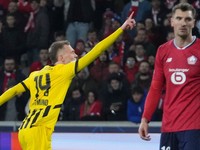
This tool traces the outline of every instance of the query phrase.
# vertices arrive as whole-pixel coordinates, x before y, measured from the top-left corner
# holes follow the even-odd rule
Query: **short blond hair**
[[[70,45],[70,42],[66,40],[67,41],[57,41],[52,43],[49,49],[49,57],[51,61],[52,64],[55,64],[57,61],[57,55],[58,51],[64,47],[64,45]]]

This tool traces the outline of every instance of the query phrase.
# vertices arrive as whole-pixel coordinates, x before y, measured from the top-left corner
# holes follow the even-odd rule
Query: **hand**
[[[121,27],[123,30],[129,30],[133,29],[136,25],[136,23],[134,19],[132,18],[134,13],[135,12],[132,12],[125,22],[123,24]]]
[[[16,95],[18,98],[22,96],[22,93]]]
[[[142,118],[141,123],[138,130],[140,136],[143,140],[150,141],[151,139],[149,135],[148,134],[148,121],[144,118]]]
[[[110,108],[111,112],[112,110],[117,111],[119,110],[119,106],[114,104],[111,104]]]

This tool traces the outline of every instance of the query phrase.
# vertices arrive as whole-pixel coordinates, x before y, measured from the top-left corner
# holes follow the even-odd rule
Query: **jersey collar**
[[[183,47],[178,47],[176,44],[175,40],[174,38],[173,42],[175,46],[178,50],[183,50],[187,48],[188,47],[193,44],[196,39],[196,36],[192,36],[192,42],[191,42],[185,46]]]

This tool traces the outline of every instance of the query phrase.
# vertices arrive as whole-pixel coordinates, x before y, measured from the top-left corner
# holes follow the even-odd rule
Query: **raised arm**
[[[134,13],[132,13],[123,24],[121,27],[109,36],[97,44],[91,51],[81,58],[80,59],[78,63],[77,70],[78,71],[82,70],[85,67],[95,60],[101,53],[108,49],[108,47],[112,45],[118,37],[122,34],[124,30],[130,30],[134,28],[135,24],[136,24],[134,19],[132,18],[133,14]]]
[[[26,91],[26,90],[22,84],[23,83],[20,83],[18,84],[13,87],[9,89],[0,96],[0,106],[6,102],[11,99],[15,96],[20,94]]]

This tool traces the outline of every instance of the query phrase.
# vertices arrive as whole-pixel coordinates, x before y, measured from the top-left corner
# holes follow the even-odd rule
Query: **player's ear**
[[[171,28],[172,27],[174,27],[174,18],[172,16],[169,21],[170,21]]]
[[[171,27],[175,26],[174,25],[173,18],[171,16],[170,21]]]
[[[58,53],[57,57],[57,61],[63,61],[63,57],[61,53]]]
[[[197,20],[193,19],[193,24],[192,28],[194,28],[196,23],[196,21]]]

